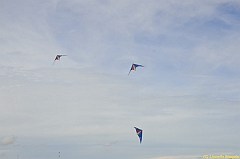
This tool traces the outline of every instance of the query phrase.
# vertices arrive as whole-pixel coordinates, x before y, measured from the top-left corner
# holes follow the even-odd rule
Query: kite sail
[[[136,67],[140,67],[138,66],[143,67],[144,67],[144,66],[136,64],[132,64],[132,65],[128,74],[129,75],[132,70],[135,70],[136,72]]]
[[[55,59],[52,66],[53,66],[56,60],[60,60],[61,56],[68,56],[66,55],[56,55]]]
[[[142,132],[144,131],[136,127],[134,127],[136,130],[136,132],[140,140],[140,144],[142,141]]]

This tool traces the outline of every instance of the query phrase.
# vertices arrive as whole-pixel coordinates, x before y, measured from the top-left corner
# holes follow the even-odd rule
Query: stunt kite
[[[131,68],[128,74],[129,75],[131,71],[131,70],[135,70],[136,72],[136,67],[140,67],[138,66],[143,67],[144,67],[144,66],[136,64],[132,64]]]
[[[53,66],[56,60],[60,60],[60,57],[63,56],[68,56],[66,55],[56,55],[55,59],[52,66]]]
[[[134,127],[136,130],[136,132],[140,140],[140,145],[142,141],[142,132],[144,131],[136,127]]]

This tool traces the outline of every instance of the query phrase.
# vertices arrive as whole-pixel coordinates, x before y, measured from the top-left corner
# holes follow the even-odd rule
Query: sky
[[[1,0],[0,5],[0,94],[0,159],[74,159],[78,158],[93,159],[198,159],[206,155],[240,155],[239,123],[240,119],[240,73],[239,69],[240,49],[240,2],[236,0],[186,0],[182,1],[170,0],[123,0],[119,1],[111,0]],[[143,130],[143,137],[141,145],[134,129],[135,125]],[[132,63],[144,65],[128,75]],[[57,54],[68,55],[63,57],[52,65]]]

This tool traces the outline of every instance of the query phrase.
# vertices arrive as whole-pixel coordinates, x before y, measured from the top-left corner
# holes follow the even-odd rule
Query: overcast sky
[[[189,159],[201,158],[204,154],[213,155],[240,155],[240,140],[239,136],[240,128],[240,62],[240,0],[186,0],[182,1],[172,0],[37,0],[0,0],[0,7],[0,137],[1,141],[0,150],[0,159],[58,159],[60,154],[61,159]],[[141,145],[135,131],[134,126],[143,129],[143,139]],[[139,67],[128,75],[132,63],[140,64],[146,67]],[[57,54],[69,55],[63,57],[52,66],[54,59]]]

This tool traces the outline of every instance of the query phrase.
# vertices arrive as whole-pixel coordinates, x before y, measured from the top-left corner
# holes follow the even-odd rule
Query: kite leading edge
[[[68,56],[66,55],[56,55],[55,59],[52,66],[53,66],[56,60],[60,60],[61,56]]]
[[[140,145],[142,141],[142,132],[144,131],[136,127],[134,127],[136,130],[136,132],[140,140]]]
[[[136,72],[136,67],[140,67],[138,66],[143,67],[144,67],[144,66],[137,64],[132,64],[132,65],[128,74],[129,75],[132,70],[135,70]]]

